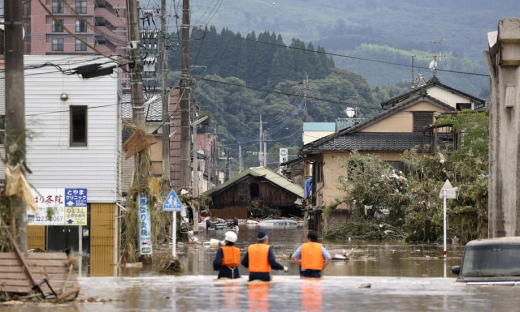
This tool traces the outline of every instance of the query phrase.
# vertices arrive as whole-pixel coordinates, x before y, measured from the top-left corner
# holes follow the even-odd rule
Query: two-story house
[[[381,103],[385,111],[354,126],[339,131],[304,145],[299,153],[306,163],[310,165],[304,167],[309,171],[304,174],[313,178],[311,206],[319,211],[337,198],[343,195],[337,187],[337,180],[343,173],[341,169],[342,159],[348,157],[351,152],[355,150],[362,154],[376,154],[396,168],[402,170],[401,156],[403,152],[417,146],[435,145],[431,143],[431,137],[423,133],[423,129],[434,122],[434,118],[446,112],[455,112],[466,108],[474,109],[484,105],[485,101],[442,84],[435,76],[424,85]],[[421,152],[430,152],[429,149],[422,148]],[[316,224],[321,224],[318,215]]]
[[[83,79],[77,75],[67,75],[67,71],[83,65],[100,62],[99,57],[83,56],[34,56],[26,55],[24,59],[25,64],[25,102],[26,124],[28,132],[26,161],[33,174],[28,174],[27,179],[35,191],[41,193],[50,207],[70,204],[57,202],[63,199],[49,194],[62,192],[67,189],[84,190],[86,198],[86,225],[76,226],[73,217],[59,218],[61,211],[57,209],[52,222],[38,220],[29,216],[28,237],[28,249],[37,248],[52,251],[58,251],[71,247],[75,252],[81,250],[88,266],[90,275],[114,275],[118,258],[119,216],[120,185],[121,129],[119,112],[120,100],[118,93],[120,86],[119,75],[115,74],[87,79]]]

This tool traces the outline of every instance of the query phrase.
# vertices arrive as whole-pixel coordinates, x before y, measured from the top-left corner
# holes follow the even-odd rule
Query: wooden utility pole
[[[6,145],[6,157],[8,161],[8,165],[15,166],[25,161],[26,153],[25,110],[24,72],[22,16],[22,1],[5,1],[5,87]],[[18,245],[18,248],[23,252],[27,252],[27,215],[26,208],[21,198],[17,196],[12,196],[10,203],[11,213],[11,230]]]
[[[181,132],[180,181],[181,187],[187,187],[191,185],[190,180],[191,171],[190,134],[190,98],[191,94],[189,78],[189,41],[190,23],[189,0],[184,0],[183,3],[182,30],[182,62],[180,88],[181,96],[180,108],[181,110]],[[198,220],[194,220],[194,226],[197,226]]]
[[[162,120],[163,124],[162,129],[162,169],[163,189],[164,195],[168,194],[170,187],[170,164],[169,145],[170,141],[169,132],[170,127],[168,122],[169,116],[169,101],[168,75],[168,61],[166,45],[166,31],[167,33],[166,24],[166,0],[161,0],[161,54],[162,76]]]

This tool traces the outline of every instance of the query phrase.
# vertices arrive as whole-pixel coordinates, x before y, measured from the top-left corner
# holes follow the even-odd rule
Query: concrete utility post
[[[488,225],[489,237],[520,236],[520,171],[518,170],[520,157],[520,135],[519,131],[520,117],[518,113],[520,109],[520,52],[520,18],[509,18],[498,21],[498,32],[488,33],[489,51],[483,51],[490,75],[489,144],[489,184]]]
[[[25,117],[24,65],[23,52],[22,9],[22,1],[5,1],[5,89],[6,145],[5,150],[9,165],[13,166],[25,162],[26,150]],[[10,203],[11,213],[11,230],[20,250],[23,252],[27,251],[27,215],[26,208],[20,197],[13,195]]]
[[[198,149],[197,126],[208,118],[208,116],[205,116],[193,122],[191,125],[193,128],[193,137],[194,135],[193,142],[193,171],[194,175],[193,180],[193,196],[198,198],[199,194],[199,190],[198,167],[198,155],[197,151]],[[198,202],[194,203],[193,211],[194,225],[193,232],[198,234],[198,219],[199,211]]]
[[[138,0],[128,0],[128,12],[129,16],[128,23],[128,31],[130,50],[129,48],[130,60],[134,62],[134,66],[130,70],[131,97],[132,99],[132,123],[145,131],[145,119],[143,103],[142,69],[140,59],[140,46],[139,25]],[[135,168],[141,168],[143,165],[140,160],[139,153],[134,158],[134,164]],[[137,172],[142,175],[145,170],[138,170]],[[143,178],[142,176],[138,178]]]
[[[168,101],[169,97],[168,78],[167,80],[168,72],[168,61],[166,45],[166,35],[167,31],[166,24],[166,0],[161,0],[161,50],[162,84],[162,120],[163,124],[162,129],[162,169],[163,189],[164,195],[168,194],[170,190],[170,163],[169,147],[170,140],[169,133],[170,125],[166,122],[169,118],[169,103]]]
[[[181,113],[181,130],[180,181],[181,187],[185,187],[190,185],[191,168],[190,147],[190,99],[191,93],[189,80],[189,41],[190,23],[189,0],[184,0],[183,3],[182,30],[182,63],[180,87],[181,97],[180,105]],[[197,220],[194,220],[194,227],[197,227]]]

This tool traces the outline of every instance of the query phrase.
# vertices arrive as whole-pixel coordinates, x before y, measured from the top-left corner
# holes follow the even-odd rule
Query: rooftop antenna
[[[433,74],[434,78],[436,74],[437,62],[437,56],[439,59],[439,61],[441,61],[443,56],[441,51],[442,49],[440,48],[442,43],[446,40],[444,39],[440,39],[438,40],[431,40],[429,41],[433,43],[433,55],[428,56],[428,57],[432,57],[433,59],[429,64],[429,69]]]

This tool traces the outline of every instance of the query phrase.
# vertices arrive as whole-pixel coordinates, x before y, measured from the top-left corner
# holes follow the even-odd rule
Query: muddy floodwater
[[[349,261],[333,261],[324,271],[324,276],[385,276],[408,277],[444,277],[445,271],[445,262],[447,271],[446,276],[450,277],[449,266],[460,264],[464,246],[448,244],[448,258],[446,262],[441,257],[443,253],[443,244],[407,244],[400,242],[376,241],[346,240],[320,240],[332,256],[347,254]],[[244,255],[249,244],[256,241],[258,230],[265,230],[269,237],[269,244],[273,246],[278,262],[289,267],[289,275],[298,275],[298,266],[289,261],[290,256],[306,239],[307,232],[301,228],[281,228],[253,226],[244,224],[239,226],[237,246]],[[186,274],[195,275],[217,275],[212,269],[212,262],[216,254],[217,249],[191,244],[178,249],[179,258],[186,268]],[[201,228],[198,234],[198,238],[202,243],[215,239],[223,240],[225,230],[205,230]],[[240,267],[240,272],[244,274],[248,272],[244,267]],[[123,274],[133,274],[130,270]]]
[[[146,268],[119,270],[118,276],[104,277],[80,277],[81,296],[76,302],[63,305],[27,305],[23,307],[1,307],[2,311],[36,310],[41,311],[208,311],[457,311],[518,311],[520,304],[520,288],[500,286],[467,286],[457,283],[449,271],[450,266],[460,263],[463,246],[449,244],[447,261],[439,257],[443,252],[443,245],[423,244],[409,245],[399,242],[361,241],[347,238],[341,241],[322,241],[331,254],[347,254],[351,261],[334,261],[324,270],[324,279],[312,280],[299,278],[297,266],[289,262],[289,255],[307,238],[304,229],[261,228],[267,232],[279,262],[289,267],[289,273],[273,271],[273,282],[247,282],[247,269],[240,267],[243,278],[235,280],[217,280],[211,265],[217,249],[206,247],[202,244],[186,244],[178,249],[178,255],[186,270],[182,275],[166,275],[151,271]],[[260,227],[240,225],[237,245],[244,254],[248,244],[255,241]],[[200,242],[223,238],[225,230],[201,230],[197,236]],[[95,298],[98,302],[84,302],[89,298]]]

